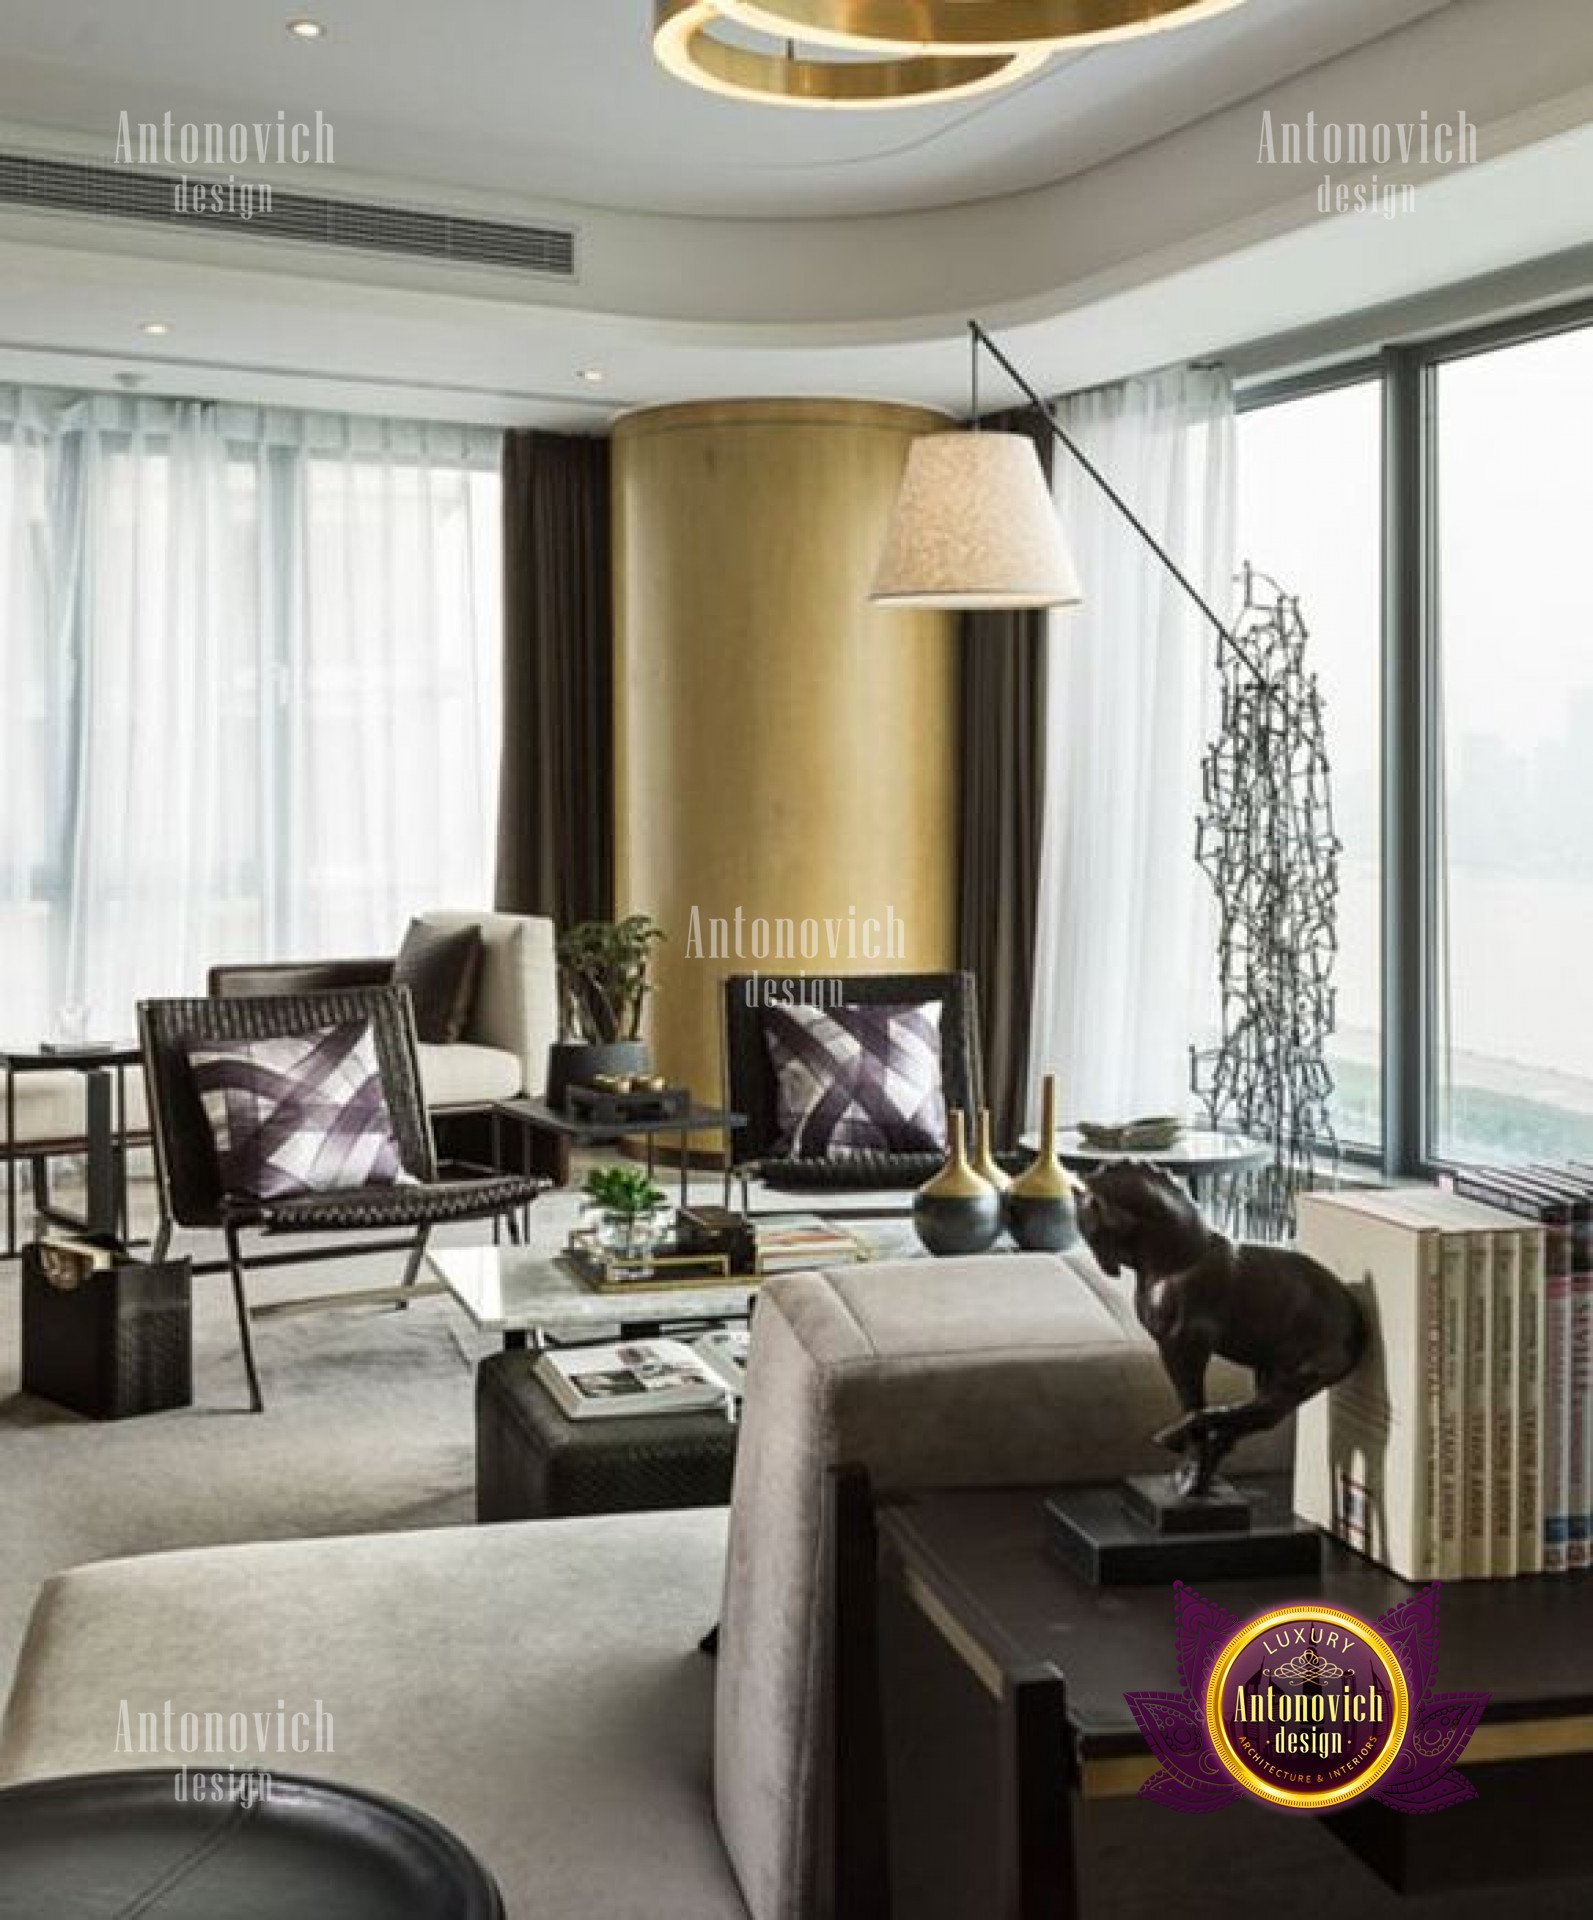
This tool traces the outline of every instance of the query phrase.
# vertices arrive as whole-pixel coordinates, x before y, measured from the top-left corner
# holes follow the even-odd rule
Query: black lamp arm
[[[981,349],[991,357],[1045,421],[1056,440],[1068,451],[1162,563],[1224,643],[1243,653],[1231,629],[1110,481],[1061,425],[1050,403],[1046,402],[978,320],[968,322],[976,359]]]

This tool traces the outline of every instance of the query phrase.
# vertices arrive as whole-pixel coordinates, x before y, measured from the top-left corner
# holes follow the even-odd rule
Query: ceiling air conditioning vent
[[[110,218],[141,220],[247,238],[263,238],[497,267],[568,279],[576,273],[576,234],[569,228],[511,223],[403,206],[323,198],[270,187],[269,205],[260,183],[248,183],[254,199],[247,219],[237,205],[195,205],[194,188],[224,183],[142,167],[104,166],[0,151],[0,203]]]

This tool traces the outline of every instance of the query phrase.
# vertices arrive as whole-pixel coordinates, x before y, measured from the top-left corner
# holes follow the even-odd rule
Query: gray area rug
[[[474,1520],[474,1368],[497,1341],[477,1333],[447,1297],[422,1299],[404,1311],[360,1306],[268,1319],[254,1329],[267,1410],[251,1415],[227,1277],[213,1274],[194,1281],[194,1404],[190,1409],[116,1422],[91,1422],[19,1393],[19,1266],[0,1262],[0,1702],[6,1694],[34,1596],[49,1575],[81,1562],[200,1545],[463,1524]],[[254,1302],[398,1283],[402,1256],[339,1260],[260,1272],[249,1279]],[[561,1245],[578,1209],[578,1195],[565,1191],[544,1196],[532,1210],[532,1243],[550,1252]],[[482,1243],[489,1230],[470,1224],[437,1233],[435,1246]],[[175,1250],[210,1259],[220,1251],[218,1236],[186,1235]],[[153,1196],[142,1186],[134,1195],[135,1230],[149,1231]],[[692,1198],[719,1201],[719,1181],[693,1181]]]
[[[227,1278],[207,1275],[194,1281],[194,1405],[185,1410],[115,1422],[92,1422],[19,1393],[19,1266],[0,1265],[0,1696],[6,1688],[37,1587],[48,1575],[82,1561],[213,1543],[437,1526],[473,1520],[473,1370],[484,1343],[447,1299],[427,1298],[400,1312],[378,1307],[351,1307],[266,1321],[255,1332],[268,1407],[251,1416]],[[402,1261],[389,1256],[275,1270],[251,1280],[257,1301],[397,1283]]]

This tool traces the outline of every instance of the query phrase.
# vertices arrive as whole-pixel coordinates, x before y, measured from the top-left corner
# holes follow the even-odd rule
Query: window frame
[[[1575,331],[1593,331],[1593,298],[1582,298],[1511,318],[1473,325],[1394,345],[1304,373],[1246,383],[1236,392],[1236,407],[1244,413],[1371,380],[1381,383],[1383,515],[1382,568],[1382,1076],[1383,1142],[1380,1156],[1346,1148],[1346,1158],[1380,1166],[1388,1178],[1432,1178],[1447,1165],[1436,1152],[1441,1055],[1439,992],[1443,741],[1440,736],[1437,459],[1439,370],[1455,362]]]

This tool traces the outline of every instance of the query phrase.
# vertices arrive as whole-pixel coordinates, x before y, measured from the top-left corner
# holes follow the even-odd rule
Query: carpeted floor
[[[267,1319],[254,1329],[267,1410],[250,1415],[227,1278],[211,1274],[194,1282],[194,1405],[181,1411],[115,1422],[88,1421],[19,1392],[19,1266],[0,1262],[0,1699],[3,1703],[34,1596],[49,1574],[85,1561],[197,1545],[470,1523],[474,1517],[474,1368],[497,1341],[477,1333],[448,1297],[429,1297],[402,1311],[360,1306]],[[326,1262],[251,1275],[251,1297],[258,1302],[397,1283],[403,1259],[387,1256]],[[579,1205],[576,1193],[545,1194],[532,1211],[533,1241],[551,1249],[562,1243]],[[153,1195],[142,1185],[134,1193],[134,1230],[148,1231]],[[464,1226],[438,1233],[434,1245],[485,1240],[485,1228]],[[194,1234],[179,1239],[178,1250],[213,1258],[220,1244]],[[719,1183],[709,1178],[693,1197],[720,1199]]]
[[[0,1265],[0,1697],[5,1692],[33,1596],[48,1574],[82,1561],[198,1544],[454,1524],[473,1519],[473,1369],[484,1343],[449,1300],[429,1297],[402,1312],[356,1307],[273,1319],[255,1329],[268,1408],[250,1415],[226,1276],[200,1277],[194,1287],[194,1405],[186,1410],[117,1422],[87,1421],[18,1392],[18,1266]],[[258,1301],[396,1282],[402,1263],[380,1256],[263,1273],[251,1283]]]

